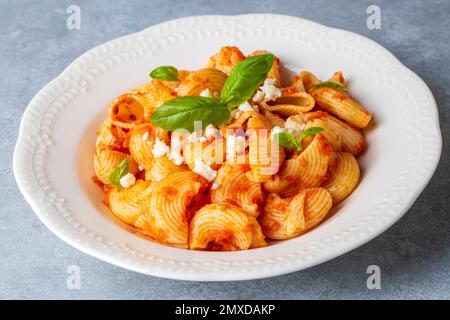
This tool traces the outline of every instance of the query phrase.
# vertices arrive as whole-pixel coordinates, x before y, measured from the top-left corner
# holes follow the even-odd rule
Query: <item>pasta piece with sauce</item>
[[[243,250],[265,246],[266,242],[264,236],[258,223],[254,217],[245,211],[238,207],[227,203],[217,203],[206,205],[194,214],[189,227],[189,248],[196,250],[205,250],[226,251]]]

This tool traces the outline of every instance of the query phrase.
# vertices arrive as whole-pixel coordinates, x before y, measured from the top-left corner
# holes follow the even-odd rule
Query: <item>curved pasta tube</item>
[[[304,91],[299,90],[294,87],[288,87],[286,88],[282,88],[282,96],[274,101],[270,101],[266,104],[261,106],[264,109],[273,112],[281,114],[285,116],[290,116],[310,111],[314,108],[315,102],[312,96]]]
[[[254,116],[250,117],[247,123],[247,131],[249,146],[248,157],[251,170],[246,173],[247,178],[254,182],[263,182],[268,180],[277,173],[285,158],[284,149],[279,147],[278,144],[273,142],[271,138],[271,127],[269,121],[259,114],[255,114]]]
[[[186,78],[181,81],[178,87],[178,96],[198,96],[204,89],[209,89],[211,93],[220,93],[220,92],[227,77],[225,73],[217,69],[211,68],[205,68],[190,73]]]
[[[149,123],[146,123],[135,126],[131,131],[129,146],[130,153],[135,161],[146,169],[149,168],[154,158],[152,151],[156,138],[157,138],[166,143],[169,143],[169,133],[163,129],[159,127],[153,125]]]
[[[285,120],[279,116],[269,111],[265,110],[263,110],[262,113],[265,118],[270,122],[271,127],[278,126],[282,128],[283,128],[285,124]]]
[[[113,134],[112,124],[109,118],[104,121],[100,127],[97,132],[96,146],[97,148],[101,146],[111,146],[115,145],[119,143],[119,139],[115,136],[114,132]]]
[[[156,183],[147,204],[144,212],[152,228],[146,231],[154,238],[163,243],[180,247],[188,248],[188,223],[190,219],[188,207],[195,196],[207,188],[208,182],[200,176],[190,171],[183,171],[170,174],[160,181]]]
[[[141,214],[142,215],[146,207],[145,202],[149,200],[153,188],[152,184],[143,180],[137,180],[133,186],[119,190],[114,188],[107,194],[107,201],[112,212],[112,213],[122,221],[133,226]]]
[[[329,122],[328,120],[318,118],[307,122],[304,129],[306,130],[310,128],[311,127],[319,127],[325,130],[320,133],[327,139],[327,141],[332,147],[334,151],[341,151],[342,149],[342,139],[340,135],[334,130],[330,127]]]
[[[314,88],[309,91],[319,108],[334,115],[356,127],[363,128],[367,126],[373,117],[373,115],[371,114],[346,92],[342,90],[329,87],[317,87],[319,88]]]
[[[99,147],[94,155],[94,170],[97,177],[103,184],[110,185],[109,178],[111,172],[126,158],[130,156],[123,152],[115,150],[110,147],[106,146],[104,147]],[[134,174],[138,171],[136,162],[132,159],[130,159],[129,164],[129,172]]]
[[[144,117],[146,121],[150,121],[151,116],[158,106],[169,100],[173,99],[177,97],[176,93],[168,86],[165,85],[165,82],[157,79],[152,79],[150,82],[142,86],[132,90],[131,93],[133,93],[141,103],[144,109]]]
[[[315,75],[310,72],[306,71],[303,71],[299,73],[292,79],[291,86],[296,88],[300,91],[304,91],[309,92],[310,89],[314,86],[320,83],[320,81]]]
[[[280,88],[281,84],[280,65],[278,57],[274,56],[274,61],[272,67],[269,72],[267,78],[275,80],[275,86]],[[269,51],[261,50],[257,50],[253,52],[248,56],[267,54],[271,53]]]
[[[186,171],[189,169],[185,164],[178,165],[171,161],[166,155],[162,157],[153,159],[148,167],[146,167],[145,176],[145,180],[155,182],[159,182],[170,174],[172,173]]]
[[[210,193],[211,198],[211,202],[216,203],[225,202],[233,204],[238,206],[256,218],[259,214],[259,206],[263,201],[263,195],[260,183],[256,183],[248,179],[245,174],[247,170],[246,166],[242,165],[237,165],[225,163],[220,168],[217,173],[217,176],[213,183]]]
[[[328,190],[333,200],[333,204],[337,204],[343,200],[349,195],[351,194],[356,187],[359,181],[360,175],[360,169],[357,161],[351,153],[347,153],[337,152],[336,154],[335,163],[332,167],[330,178],[321,186]]]
[[[237,118],[233,119],[230,123],[222,127],[220,131],[222,136],[226,136],[226,130],[229,129],[241,129],[245,126],[244,125],[248,120],[250,118],[254,116],[261,116],[258,112],[252,111],[246,111],[240,114],[239,114]],[[267,121],[266,120],[266,125],[269,126],[271,122]]]
[[[306,232],[317,226],[326,216],[332,206],[332,199],[328,191],[323,188],[318,187],[316,188],[307,188],[293,196],[285,199],[281,198],[276,194],[269,194],[267,200],[264,212],[258,219],[265,236],[271,239],[278,240],[282,240],[291,238],[297,236]]]
[[[231,251],[260,247],[266,245],[263,234],[259,225],[255,218],[240,208],[227,203],[215,203],[206,205],[194,214],[189,227],[189,249],[202,250]]]
[[[245,55],[236,47],[230,46],[226,46],[221,48],[219,52],[210,58],[207,67],[210,68],[215,68],[223,72],[228,75],[229,75],[234,66],[245,59]]]
[[[265,236],[271,239],[279,240],[288,239],[297,236],[304,230],[306,226],[304,212],[304,206],[306,193],[301,193],[294,197],[284,199],[273,193],[268,195],[264,209],[264,211],[258,219]]]
[[[199,160],[209,165],[214,169],[217,169],[224,162],[226,153],[226,144],[223,138],[219,137],[211,141],[199,142],[201,141],[193,142],[188,142],[184,144],[183,149],[183,155],[186,163],[191,170],[195,167],[195,161]]]
[[[364,149],[365,145],[365,140],[360,130],[355,128],[336,118],[330,115],[325,112],[311,112],[303,115],[303,120],[306,122],[313,121],[317,119],[323,120],[321,122],[321,127],[327,130],[332,131],[339,136],[342,141],[342,151],[351,153],[356,156],[358,154]]]
[[[302,234],[314,228],[322,222],[331,208],[332,206],[332,199],[330,193],[326,189],[317,187],[319,188],[309,188],[301,192],[306,193],[304,207],[305,224],[306,224],[305,228],[302,232]]]
[[[190,73],[190,71],[184,70],[178,70],[178,80],[171,81],[167,80],[161,80],[161,82],[173,92],[175,92],[177,89],[181,81],[185,79]]]
[[[345,79],[342,72],[340,71],[336,71],[329,80],[330,81],[339,83],[343,85],[345,85]]]
[[[142,95],[138,94],[125,93],[117,98],[110,104],[109,111],[109,116],[113,124],[119,127],[129,129],[133,128],[136,124],[143,123],[145,120],[144,116],[145,112],[145,107],[144,105],[146,102]]]
[[[291,196],[305,188],[320,186],[326,176],[328,165],[332,152],[332,148],[321,134],[316,134],[311,143],[306,147],[302,153],[286,161],[281,168],[279,173],[263,184],[264,189],[270,193],[278,193],[284,197]]]

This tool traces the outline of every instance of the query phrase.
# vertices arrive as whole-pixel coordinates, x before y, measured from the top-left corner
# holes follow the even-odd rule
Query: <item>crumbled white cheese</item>
[[[289,132],[296,133],[300,132],[304,129],[305,125],[305,123],[304,123],[299,115],[294,115],[296,116],[292,116],[288,117],[286,121],[284,126]]]
[[[247,146],[247,142],[245,136],[241,136],[229,135],[226,140],[226,157],[227,161],[233,161],[235,158],[236,153],[240,154],[244,153]]]
[[[195,131],[191,133],[187,136],[187,141],[190,142],[198,142],[200,137],[201,137],[201,134],[199,132]]]
[[[183,143],[180,136],[178,135],[172,135],[171,140],[171,149],[169,153],[168,152],[168,157],[173,163],[177,165],[181,165],[184,161],[184,157],[181,155],[182,151]]]
[[[143,171],[145,168],[141,165],[138,166],[139,171]]]
[[[211,190],[217,190],[219,188],[220,184],[218,182],[214,182],[211,186]]]
[[[236,108],[232,110],[231,111],[231,116],[229,121],[230,123],[232,119],[237,119],[241,116],[243,112],[237,108]]]
[[[169,160],[171,160],[174,164],[179,165],[181,165],[184,161],[184,157],[178,152],[174,152],[173,150],[169,152],[168,155]]]
[[[172,135],[171,138],[171,147],[172,151],[179,152],[183,149],[182,148],[183,144],[180,136],[176,135]]]
[[[212,168],[204,163],[200,160],[195,160],[195,165],[193,171],[194,172],[204,177],[206,180],[211,181],[216,177],[217,173],[217,171],[212,169]]]
[[[122,177],[119,181],[121,186],[124,188],[128,188],[135,184],[136,180],[135,176],[131,173],[128,173]]]
[[[264,92],[260,91],[257,91],[253,97],[252,100],[254,102],[262,102],[264,99]]]
[[[241,112],[254,111],[258,112],[259,111],[257,106],[253,106],[247,101],[246,100],[243,104],[239,105],[238,110],[243,111]]]
[[[199,95],[203,97],[212,97],[212,95],[209,89],[207,88],[203,90],[202,90]]]
[[[271,138],[273,139],[275,134],[283,132],[284,132],[288,131],[284,128],[277,126],[276,126],[272,128],[271,133]]]
[[[147,141],[149,136],[149,132],[147,131],[143,134],[142,139],[145,141]]]
[[[217,137],[219,134],[218,129],[212,123],[205,128],[204,136],[209,140],[214,137]]]
[[[282,96],[282,91],[278,88],[275,85],[275,80],[273,79],[266,79],[263,84],[259,89],[254,96],[252,100],[255,102],[272,101]]]
[[[162,157],[169,152],[169,147],[164,143],[166,142],[162,141],[157,137],[156,136],[155,144],[154,142],[152,153],[155,158],[159,158]]]

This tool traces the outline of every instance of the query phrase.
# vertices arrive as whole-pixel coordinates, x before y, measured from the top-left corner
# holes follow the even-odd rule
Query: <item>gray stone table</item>
[[[83,0],[13,1],[0,0],[0,255],[0,298],[46,298],[203,299],[238,299],[383,298],[450,298],[450,178],[449,174],[450,154],[448,146],[450,107],[450,18],[450,1],[405,1],[279,0],[174,1],[166,0],[144,1],[87,1]],[[212,14],[241,14],[256,12],[289,14],[316,21],[323,24],[356,32],[377,41],[388,49],[426,81],[432,90],[438,103],[444,144],[442,158],[436,173],[428,186],[407,214],[389,230],[365,245],[336,259],[303,271],[268,279],[242,282],[206,283],[167,280],[134,273],[103,262],[84,254],[69,246],[52,234],[36,217],[18,190],[12,172],[12,153],[17,136],[20,118],[27,104],[39,89],[59,74],[70,62],[89,49],[108,40],[137,31],[158,23],[183,16]],[[366,267],[373,264],[381,266],[381,290],[368,290],[366,284]],[[381,9],[381,30],[370,30],[366,25],[367,7],[375,2]],[[81,30],[66,29],[67,7],[74,4],[81,8]],[[66,285],[68,265],[78,265],[81,270],[81,289],[69,290]]]

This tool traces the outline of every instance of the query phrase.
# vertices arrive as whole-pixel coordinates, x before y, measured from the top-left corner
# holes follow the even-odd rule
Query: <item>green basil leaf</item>
[[[151,117],[152,123],[166,130],[170,130],[171,131],[182,128],[192,132],[194,129],[194,121],[201,121],[202,127],[203,128],[210,124],[218,125],[226,122],[230,117],[230,112],[223,104],[212,98],[206,97],[193,97],[187,96],[170,100],[159,106]]]
[[[326,82],[322,82],[313,86],[313,88],[330,87],[337,89],[347,90],[346,89],[346,87],[342,84],[337,82],[331,81],[324,81]]]
[[[303,139],[318,133],[324,130],[323,128],[317,127],[311,127],[306,130],[302,132],[299,139],[297,141],[297,139],[293,133],[287,132],[280,132],[274,135],[274,138],[280,146],[284,147],[288,149],[297,149],[298,154],[299,153],[303,151],[302,143]]]
[[[109,180],[111,184],[119,190],[122,188],[120,183],[120,179],[125,175],[128,173],[129,157],[127,157],[115,168],[113,170],[109,176]]]
[[[232,70],[228,78],[227,78],[221,91],[221,101],[230,109],[231,109],[247,101],[253,94],[258,87],[264,81],[273,65],[274,57],[272,54],[263,54],[249,57],[237,64]]]
[[[160,66],[155,69],[150,73],[150,77],[161,80],[170,81],[177,81],[178,79],[178,71],[175,67],[171,66]]]
[[[320,127],[311,127],[301,133],[300,138],[301,141],[307,137],[310,136],[314,135],[320,132],[324,131],[324,129]]]
[[[297,149],[300,153],[302,148],[301,144],[292,133],[288,132],[279,132],[274,135],[274,138],[277,143],[281,146],[288,149]]]

